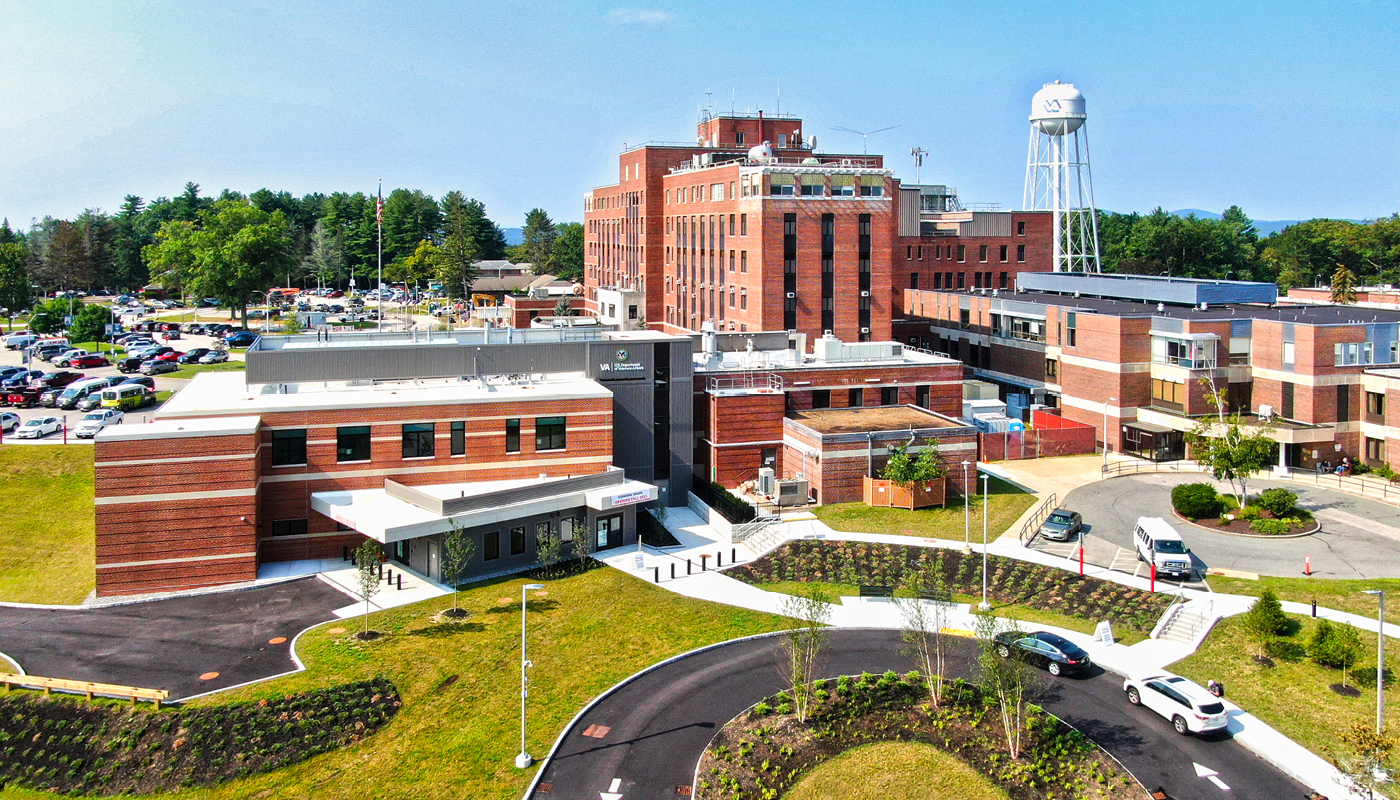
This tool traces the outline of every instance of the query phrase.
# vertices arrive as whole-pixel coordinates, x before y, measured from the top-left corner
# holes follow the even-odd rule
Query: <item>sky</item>
[[[921,180],[955,186],[963,201],[1022,206],[1030,98],[1042,84],[1058,79],[1076,84],[1086,96],[1096,205],[1114,211],[1242,206],[1253,219],[1372,218],[1400,211],[1399,0],[1244,3],[940,2],[673,3],[669,2],[269,2],[0,0],[0,214],[18,228],[46,215],[69,219],[89,207],[115,212],[125,195],[174,196],[191,180],[207,194],[265,187],[294,194],[415,187],[437,197],[454,188],[482,201],[498,224],[519,227],[527,210],[542,206],[556,221],[581,221],[584,193],[618,178],[617,155],[628,143],[693,140],[702,109],[796,113],[826,152],[861,152],[861,138],[835,129],[898,128],[869,136],[869,146],[906,182],[914,181],[911,147],[928,149]]]

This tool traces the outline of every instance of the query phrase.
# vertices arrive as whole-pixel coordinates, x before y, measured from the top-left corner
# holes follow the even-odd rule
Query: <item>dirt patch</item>
[[[777,797],[817,765],[853,747],[880,741],[922,742],[952,754],[993,781],[1015,800],[1045,800],[1068,797],[1096,800],[1124,800],[1143,796],[1141,787],[1113,759],[1073,729],[1048,714],[1033,714],[1022,737],[1023,748],[1017,759],[1011,759],[994,709],[974,686],[958,681],[948,685],[941,707],[932,707],[923,683],[916,674],[901,677],[891,672],[878,676],[843,677],[834,684],[819,682],[818,704],[804,723],[792,715],[773,712],[784,708],[785,694],[762,702],[721,729],[701,759],[695,797],[735,799]]]
[[[1361,693],[1359,689],[1353,686],[1346,686],[1337,683],[1329,684],[1329,688],[1336,694],[1347,697],[1358,697]]]

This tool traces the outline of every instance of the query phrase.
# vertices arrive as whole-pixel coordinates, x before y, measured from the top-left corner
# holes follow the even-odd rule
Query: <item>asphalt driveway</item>
[[[1121,548],[1132,551],[1132,531],[1138,516],[1161,517],[1173,525],[1193,552],[1198,568],[1220,567],[1276,576],[1301,576],[1306,556],[1310,556],[1313,573],[1326,578],[1365,578],[1400,577],[1400,509],[1375,501],[1320,488],[1286,482],[1250,481],[1249,488],[1251,495],[1271,487],[1282,487],[1299,495],[1299,505],[1311,511],[1321,523],[1321,530],[1312,536],[1284,539],[1258,539],[1230,535],[1189,524],[1173,516],[1169,491],[1179,483],[1213,482],[1209,475],[1157,473],[1111,478],[1080,487],[1067,494],[1062,504],[1082,513],[1086,527],[1085,558],[1093,563],[1108,565]],[[1120,558],[1119,567],[1128,562]]]
[[[169,690],[172,700],[285,672],[295,668],[290,656],[291,639],[307,627],[333,618],[332,611],[353,602],[348,596],[315,577],[257,588],[91,609],[55,609],[0,607],[0,651],[19,662],[27,674]],[[207,673],[218,673],[217,678],[201,679]]]

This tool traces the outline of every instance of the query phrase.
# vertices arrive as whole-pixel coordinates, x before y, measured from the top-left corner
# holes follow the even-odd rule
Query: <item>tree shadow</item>
[[[1358,668],[1351,670],[1352,679],[1359,684],[1363,684],[1374,686],[1377,677],[1375,665],[1370,667]],[[1384,672],[1383,680],[1386,688],[1390,688],[1393,684],[1395,677],[1394,671],[1387,667]]]
[[[476,633],[485,631],[486,625],[476,622],[445,622],[435,624],[412,632],[410,635],[429,638],[439,638],[462,633]]]
[[[1304,660],[1306,653],[1305,647],[1301,643],[1285,639],[1276,639],[1269,642],[1266,646],[1267,655],[1278,660],[1290,663],[1298,663]],[[1291,626],[1298,627],[1296,622],[1289,620]]]
[[[558,607],[559,602],[551,598],[532,598],[527,600],[526,605],[527,610],[531,612],[543,612],[552,610]],[[487,609],[485,613],[499,614],[516,612],[519,608],[514,603],[497,605]]]

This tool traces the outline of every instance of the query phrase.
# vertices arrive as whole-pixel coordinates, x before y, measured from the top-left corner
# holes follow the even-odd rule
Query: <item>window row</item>
[[[307,464],[307,429],[289,429],[272,431],[271,466],[294,466]],[[336,462],[370,461],[372,456],[371,426],[343,426],[336,429]],[[436,456],[437,422],[401,424],[401,458],[431,458]],[[563,450],[567,447],[566,416],[534,418],[535,451]],[[461,456],[466,454],[466,422],[461,420],[447,422],[450,455]],[[520,453],[520,418],[505,420],[505,448],[507,453]]]

